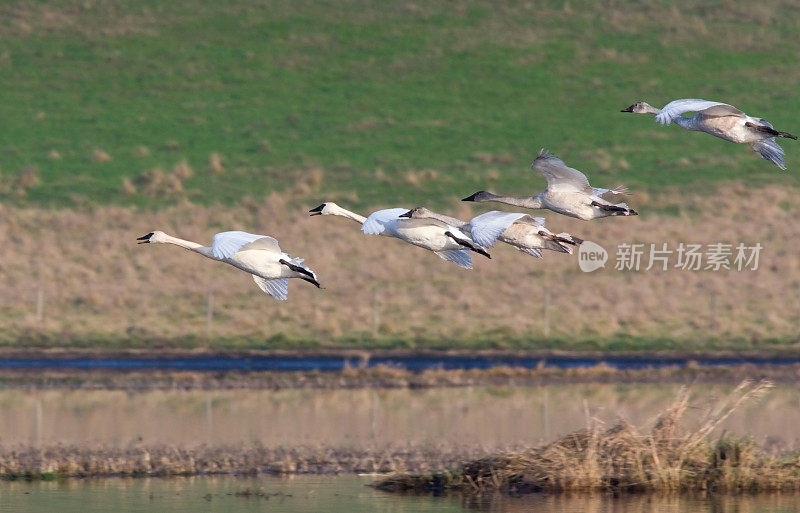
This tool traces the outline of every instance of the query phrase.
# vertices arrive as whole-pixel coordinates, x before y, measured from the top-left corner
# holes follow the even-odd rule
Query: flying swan
[[[449,261],[465,269],[473,269],[470,250],[491,258],[489,253],[483,248],[476,244],[456,227],[430,219],[411,219],[403,216],[410,210],[403,208],[395,208],[379,210],[365,217],[345,209],[332,202],[326,202],[315,208],[310,210],[310,215],[335,215],[348,218],[360,223],[364,234],[390,236],[433,252],[442,259]]]
[[[607,194],[627,194],[628,190],[623,185],[612,189],[592,187],[583,173],[566,165],[563,161],[542,149],[530,167],[538,172],[548,181],[545,190],[537,195],[529,198],[521,198],[501,196],[485,191],[479,191],[461,201],[483,202],[492,201],[533,209],[548,209],[572,217],[588,220],[610,216],[624,216],[639,215],[625,203],[614,204],[602,197]]]
[[[497,211],[491,211],[477,216],[467,222],[448,216],[433,212],[423,207],[418,207],[409,211],[405,216],[415,219],[435,219],[443,223],[458,227],[463,233],[470,235],[473,241],[485,248],[491,248],[498,240],[513,246],[522,251],[535,257],[542,258],[542,249],[571,254],[574,246],[580,245],[582,240],[567,233],[556,234],[545,228],[545,219],[541,217],[532,217],[528,214]]]
[[[136,239],[142,243],[163,243],[176,245],[198,253],[208,258],[226,263],[253,275],[253,280],[264,292],[279,300],[286,300],[288,296],[288,278],[299,278],[309,282],[320,288],[315,273],[303,263],[303,259],[292,257],[281,250],[277,240],[269,236],[252,234],[240,231],[228,231],[215,234],[211,247],[171,236],[161,231],[154,231]]]
[[[788,133],[775,130],[771,124],[764,119],[749,116],[733,106],[723,103],[698,99],[682,99],[670,102],[660,110],[644,102],[637,102],[620,112],[626,112],[655,115],[655,120],[663,125],[667,125],[673,122],[684,129],[705,132],[725,140],[736,143],[746,143],[763,158],[770,161],[783,170],[787,169],[783,158],[784,152],[775,140],[776,136],[797,140],[797,136]],[[692,118],[681,115],[688,112],[697,112]]]

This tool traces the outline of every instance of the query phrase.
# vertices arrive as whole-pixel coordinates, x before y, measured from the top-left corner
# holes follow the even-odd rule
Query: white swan
[[[547,186],[544,191],[533,197],[527,198],[520,198],[501,196],[485,191],[479,191],[461,201],[481,202],[494,201],[532,209],[548,209],[572,217],[588,220],[610,216],[630,216],[639,214],[624,203],[615,204],[601,197],[606,194],[627,194],[628,190],[623,185],[612,189],[607,189],[592,187],[583,173],[566,165],[563,161],[542,149],[530,167],[538,172],[547,180]]]
[[[578,245],[583,241],[566,233],[555,234],[545,227],[545,219],[541,217],[534,218],[527,214],[492,211],[476,216],[468,222],[433,212],[423,207],[418,207],[409,211],[408,216],[414,219],[433,218],[457,227],[463,232],[470,235],[473,241],[485,248],[493,247],[497,240],[509,244],[526,253],[542,259],[542,249],[572,254],[573,247]]]
[[[770,161],[783,170],[787,169],[783,158],[784,152],[775,140],[776,136],[797,140],[797,137],[789,133],[775,130],[771,124],[764,119],[749,116],[740,110],[728,104],[698,99],[682,99],[670,102],[660,110],[644,102],[637,102],[622,111],[627,112],[655,115],[655,120],[665,126],[673,122],[688,130],[705,132],[728,141],[736,143],[746,143],[763,158]],[[697,112],[692,118],[681,115],[688,112]]]
[[[433,252],[441,258],[466,269],[472,269],[473,265],[471,259],[470,250],[491,258],[487,251],[475,243],[467,236],[461,233],[457,227],[448,225],[432,219],[411,219],[403,216],[409,211],[404,208],[395,208],[376,211],[366,218],[343,208],[332,202],[327,202],[309,211],[311,215],[335,215],[348,218],[361,223],[364,234],[390,236]]]
[[[163,243],[176,245],[198,253],[208,258],[226,263],[253,275],[253,280],[264,292],[279,300],[286,300],[288,296],[288,278],[299,278],[309,282],[320,288],[315,273],[303,263],[303,259],[292,257],[281,250],[276,239],[269,236],[252,234],[240,231],[228,231],[215,234],[210,247],[171,236],[161,231],[154,231],[136,239],[141,243]]]

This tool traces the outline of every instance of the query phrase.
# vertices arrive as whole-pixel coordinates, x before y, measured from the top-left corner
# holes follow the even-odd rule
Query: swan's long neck
[[[644,109],[645,109],[643,113],[646,113],[655,115],[660,113],[660,109],[654,107],[646,103],[644,103]]]
[[[367,218],[355,213],[340,207],[335,208],[329,215],[335,215],[345,217],[353,220],[361,224],[365,222]]]
[[[165,234],[164,234],[159,242],[178,246],[201,254],[209,258],[213,258],[211,247],[203,246],[200,244],[195,242],[182,239]]]
[[[542,200],[538,195],[533,197],[525,198],[510,197],[504,196],[492,195],[491,199],[481,200],[482,201],[491,201],[503,203],[521,207],[531,209],[538,209],[543,208]]]

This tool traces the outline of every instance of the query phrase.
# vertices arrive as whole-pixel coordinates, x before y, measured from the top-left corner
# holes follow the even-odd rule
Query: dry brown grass
[[[343,472],[362,473],[388,472],[409,469],[427,469],[432,466],[451,466],[475,451],[443,452],[431,447],[420,447],[373,450],[308,446],[289,448],[264,446],[260,444],[205,446],[191,448],[163,445],[151,446],[133,446],[126,448],[104,447],[89,447],[78,445],[42,447],[24,446],[0,446],[0,477],[15,479],[19,478],[32,479],[62,477],[160,476],[197,475],[256,475],[260,474],[337,473]]]
[[[469,493],[499,492],[526,493],[530,492],[603,491],[683,491],[746,492],[800,490],[800,468],[796,458],[780,459],[766,455],[752,441],[727,438],[709,440],[709,435],[733,412],[747,403],[763,395],[772,385],[768,382],[755,383],[744,381],[694,428],[688,429],[681,423],[688,407],[689,393],[682,388],[672,405],[659,414],[647,432],[642,433],[624,420],[607,429],[597,419],[589,419],[587,428],[570,434],[544,446],[519,452],[503,453],[465,463],[461,469],[431,474],[396,474],[379,481],[375,486],[389,491],[414,490],[424,491],[453,488]]]
[[[587,275],[578,269],[576,256],[548,253],[539,261],[500,244],[492,250],[493,259],[476,258],[474,271],[464,271],[422,250],[391,239],[364,236],[355,223],[342,218],[308,217],[306,210],[316,204],[293,205],[276,195],[224,209],[183,204],[154,212],[121,207],[95,207],[81,211],[29,209],[0,206],[0,239],[12,242],[0,246],[0,328],[6,341],[22,336],[34,338],[40,334],[58,334],[58,338],[205,338],[207,295],[215,296],[211,337],[268,337],[279,334],[326,344],[341,336],[361,335],[422,341],[446,338],[456,347],[461,339],[489,338],[500,342],[520,338],[544,338],[542,296],[550,289],[550,335],[566,340],[626,336],[697,340],[698,350],[708,338],[749,340],[756,349],[760,340],[796,338],[800,305],[800,241],[796,219],[799,203],[794,189],[770,186],[753,192],[738,184],[728,184],[713,195],[635,195],[627,200],[645,216],[584,222],[550,214],[548,227],[599,243],[611,251],[608,268]],[[246,274],[170,246],[135,246],[135,238],[156,229],[208,244],[216,231],[239,229],[276,236],[286,251],[305,258],[325,287],[322,291],[292,279],[288,302],[276,302],[259,291]],[[681,242],[763,244],[759,271],[681,271],[622,272],[613,270],[614,248],[621,242],[666,243],[673,249]],[[127,184],[144,194],[180,194],[180,178],[156,169]],[[307,191],[319,187],[325,176],[313,169],[298,175],[298,186]],[[450,213],[465,218],[489,208],[471,210],[460,202]],[[43,288],[44,312],[41,322],[35,317],[37,290]],[[665,209],[678,215],[651,213]]]

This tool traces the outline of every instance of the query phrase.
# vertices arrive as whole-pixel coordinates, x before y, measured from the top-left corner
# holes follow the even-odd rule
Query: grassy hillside
[[[743,148],[674,127],[659,127],[646,117],[620,114],[619,110],[640,98],[658,106],[674,98],[693,97],[724,100],[768,119],[779,129],[798,132],[800,5],[780,0],[754,3],[740,0],[702,4],[676,1],[559,1],[498,3],[427,1],[386,3],[372,0],[334,2],[245,0],[236,2],[189,1],[19,0],[0,5],[0,201],[19,205],[60,206],[100,202],[147,205],[179,201],[232,203],[246,196],[259,198],[272,191],[289,190],[297,200],[342,199],[361,206],[400,202],[439,205],[483,187],[508,192],[536,190],[543,182],[526,168],[531,158],[543,146],[589,174],[598,185],[626,182],[640,189],[665,184],[704,183],[728,177],[799,184],[790,170],[800,167],[800,149],[795,141],[786,141],[788,175]]]

